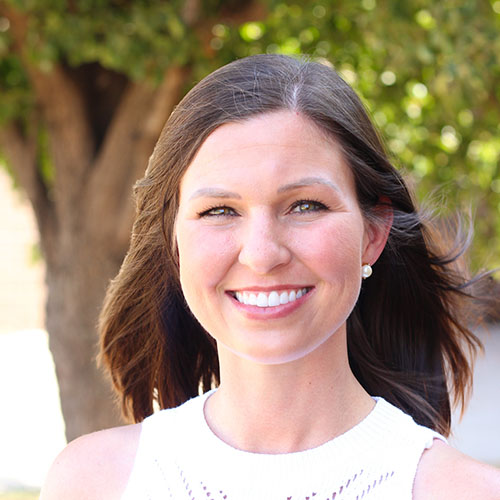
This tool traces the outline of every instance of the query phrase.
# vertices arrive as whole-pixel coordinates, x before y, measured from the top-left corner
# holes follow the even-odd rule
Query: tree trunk
[[[36,105],[23,124],[11,123],[0,129],[0,144],[19,183],[26,192],[35,212],[46,269],[48,292],[46,321],[50,349],[54,358],[68,442],[79,435],[121,423],[110,385],[97,367],[96,358],[98,341],[96,329],[97,319],[108,283],[116,274],[127,249],[133,217],[132,185],[143,174],[154,145],[169,114],[180,98],[190,73],[189,67],[172,66],[168,68],[160,85],[155,88],[146,82],[131,82],[128,78],[93,63],[72,68],[61,62],[48,71],[42,70],[25,49],[30,23],[28,14],[0,1],[0,14],[9,19],[12,47],[21,60],[31,83]],[[214,19],[202,19],[201,0],[186,0],[182,11],[186,24],[196,30],[203,45],[209,47]],[[260,2],[247,0],[233,4],[219,15],[237,22],[263,17],[265,12]],[[52,181],[42,178],[38,137],[41,128],[47,133],[54,176]]]
[[[48,288],[46,324],[49,335],[49,345],[54,359],[59,387],[62,410],[66,427],[66,436],[69,441],[83,434],[123,423],[117,407],[114,403],[111,385],[95,362],[98,344],[96,329],[97,317],[109,279],[117,273],[120,262],[110,257],[108,249],[94,243],[92,235],[78,234],[70,234],[66,243],[58,248],[57,258],[47,258],[46,280]]]
[[[50,87],[50,94],[60,99],[49,108],[54,120],[46,119],[55,173],[55,183],[49,187],[41,177],[38,162],[36,120],[31,120],[28,130],[14,124],[0,130],[0,143],[6,154],[15,176],[26,192],[35,211],[46,268],[46,281],[48,288],[46,323],[50,349],[54,358],[67,439],[71,440],[83,434],[123,423],[112,393],[111,384],[97,367],[96,356],[98,351],[97,320],[108,283],[117,273],[128,246],[133,216],[132,184],[143,174],[162,126],[179,98],[188,73],[185,69],[172,67],[165,76],[164,82],[156,88],[146,84],[128,84],[115,108],[100,147],[94,151],[86,143],[90,134],[80,132],[91,126],[85,113],[77,113],[80,98],[62,73],[45,76],[54,78],[51,85],[38,81],[38,88]],[[62,117],[57,116],[57,106],[72,106],[73,113]],[[60,101],[65,91],[72,102]],[[56,85],[63,87],[60,92],[53,91]]]

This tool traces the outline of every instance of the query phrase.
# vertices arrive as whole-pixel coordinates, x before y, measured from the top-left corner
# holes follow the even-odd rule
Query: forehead
[[[324,148],[326,144],[331,148],[336,150],[340,147],[335,140],[311,120],[298,112],[287,110],[274,111],[276,112],[260,114],[242,121],[223,124],[211,133],[204,142],[197,153],[192,163],[201,155],[213,154],[220,156],[230,151],[232,145],[237,145],[237,149],[256,149],[279,143],[290,151],[295,151],[312,146]]]
[[[263,178],[272,182],[278,182],[281,177],[293,182],[293,177],[313,176],[321,173],[327,176],[333,176],[351,184],[351,172],[345,161],[340,146],[335,139],[322,130],[309,119],[296,112],[287,110],[259,115],[240,122],[233,122],[222,125],[209,135],[198,151],[181,180],[181,193],[187,189],[207,183],[236,180],[245,183],[259,183]]]

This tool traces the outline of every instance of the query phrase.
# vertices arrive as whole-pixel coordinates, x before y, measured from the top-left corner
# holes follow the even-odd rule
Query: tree
[[[101,2],[54,2],[49,7],[38,1],[27,5],[2,4],[3,23],[8,25],[9,49],[2,62],[6,85],[13,81],[11,100],[5,100],[8,116],[0,135],[2,148],[16,179],[25,191],[35,211],[47,273],[47,326],[50,348],[54,357],[68,439],[101,428],[117,424],[120,419],[113,404],[109,386],[92,362],[96,353],[95,325],[107,283],[117,272],[127,248],[134,211],[131,186],[141,177],[163,124],[189,82],[194,48],[188,29],[203,29],[199,2],[165,6],[163,1],[150,7],[129,2],[111,2],[103,7]],[[130,35],[121,33],[133,27],[147,32],[128,47],[122,45]],[[249,4],[242,2],[229,7],[227,15],[244,15]],[[151,56],[164,58],[161,62],[148,60],[146,54],[152,46]],[[140,59],[134,67],[134,57]]]
[[[0,151],[18,184],[24,189],[35,211],[47,273],[47,328],[58,377],[68,438],[119,422],[108,387],[95,367],[96,319],[107,284],[116,273],[127,248],[133,212],[131,185],[142,175],[162,125],[181,96],[206,73],[235,58],[262,52],[305,53],[322,62],[334,64],[344,77],[360,91],[387,140],[388,147],[412,175],[422,195],[438,183],[449,183],[450,199],[457,204],[477,197],[479,242],[476,261],[500,248],[500,218],[494,216],[500,208],[499,134],[500,66],[500,3],[477,0],[432,2],[428,0],[370,0],[335,2],[320,0],[281,3],[273,0],[180,0],[166,1],[98,0],[0,0]]]

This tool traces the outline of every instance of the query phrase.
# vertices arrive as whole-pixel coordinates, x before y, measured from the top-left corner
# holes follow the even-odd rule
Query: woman
[[[129,253],[108,292],[101,319],[102,355],[121,399],[124,412],[138,424],[88,435],[70,444],[54,464],[41,498],[297,499],[419,499],[500,498],[500,476],[497,470],[469,459],[445,444],[450,428],[450,394],[462,403],[472,373],[463,349],[474,349],[479,343],[467,327],[463,306],[466,282],[457,271],[454,257],[440,254],[401,177],[388,160],[380,140],[355,93],[329,67],[276,55],[261,55],[233,62],[205,78],[180,103],[162,131],[144,179],[136,185],[137,214]],[[165,410],[151,416],[155,400]]]

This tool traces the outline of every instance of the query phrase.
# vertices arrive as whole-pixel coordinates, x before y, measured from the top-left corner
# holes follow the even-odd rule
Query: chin
[[[334,337],[338,337],[335,333],[323,339],[320,339],[313,343],[301,346],[297,344],[286,346],[282,339],[274,345],[269,344],[257,346],[238,346],[237,348],[223,344],[218,342],[219,350],[221,348],[242,359],[242,360],[261,365],[281,365],[295,362],[307,359],[311,354],[318,353],[320,349],[323,353],[323,347],[326,349],[331,342],[327,342]],[[261,335],[267,335],[263,331]]]

